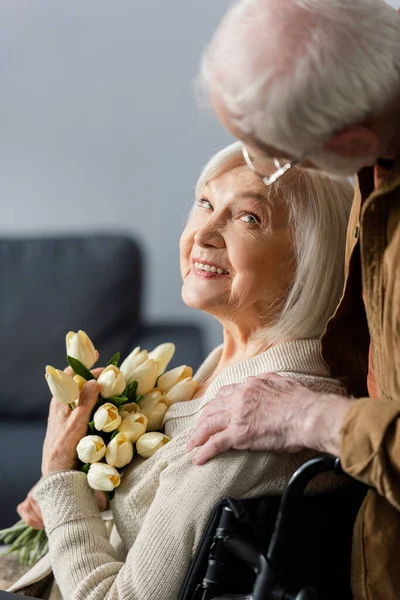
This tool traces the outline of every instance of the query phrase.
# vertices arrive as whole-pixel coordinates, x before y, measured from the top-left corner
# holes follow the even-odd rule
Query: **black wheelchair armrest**
[[[266,497],[249,500],[228,499],[220,503],[211,521],[192,564],[179,600],[220,600],[224,599],[269,600],[302,600],[318,598],[324,600],[351,599],[350,580],[350,561],[353,524],[366,491],[366,487],[350,479],[332,493],[309,496],[302,496],[306,486],[318,474],[329,470],[342,475],[339,459],[329,456],[309,460],[295,472],[286,486],[282,497]]]

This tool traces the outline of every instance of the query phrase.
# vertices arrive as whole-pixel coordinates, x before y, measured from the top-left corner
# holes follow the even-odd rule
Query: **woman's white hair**
[[[291,339],[320,338],[330,317],[333,315],[342,294],[344,282],[344,261],[347,224],[353,196],[353,186],[347,178],[334,178],[322,172],[292,168],[272,185],[265,187],[266,199],[287,203],[290,224],[293,232],[293,248],[296,265],[294,280],[286,296],[281,302],[273,321],[259,332],[259,338],[270,343],[276,343]],[[202,191],[207,183],[243,161],[241,144],[237,142],[218,152],[207,164],[201,174],[196,186],[196,197],[201,199]],[[265,315],[265,321],[269,322],[271,315]]]
[[[199,79],[200,89],[219,98],[232,116],[235,124],[243,133],[295,156],[306,154],[320,167],[341,175],[351,175],[375,157],[344,158],[322,149],[323,144],[336,132],[348,125],[362,122],[384,110],[400,91],[400,16],[382,0],[240,0],[226,15],[203,57]]]

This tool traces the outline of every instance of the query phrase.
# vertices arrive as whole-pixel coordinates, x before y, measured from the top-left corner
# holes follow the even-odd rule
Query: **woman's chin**
[[[215,307],[217,300],[209,297],[205,294],[200,293],[200,290],[196,290],[188,288],[183,285],[182,292],[182,299],[185,304],[189,307],[195,309],[204,311],[213,314],[213,307]]]

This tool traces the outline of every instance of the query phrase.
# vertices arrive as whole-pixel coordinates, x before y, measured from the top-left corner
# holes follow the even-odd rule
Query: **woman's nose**
[[[225,246],[223,234],[220,227],[218,227],[216,223],[210,221],[198,229],[194,237],[195,243],[200,247],[210,247],[221,248]]]

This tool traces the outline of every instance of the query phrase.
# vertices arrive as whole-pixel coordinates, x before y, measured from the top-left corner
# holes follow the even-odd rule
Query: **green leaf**
[[[121,395],[122,396],[115,397],[111,397],[107,399],[107,401],[112,403],[113,404],[118,408],[129,401],[129,399],[127,396]]]
[[[110,502],[111,501],[112,501],[114,497],[115,491],[113,490],[110,492],[105,492],[106,496]]]
[[[110,365],[118,366],[118,365],[120,358],[120,352],[116,352],[106,364],[106,367]]]
[[[141,400],[142,400],[144,396],[142,395],[138,396],[136,398],[136,403],[137,403],[139,404]]]
[[[76,375],[79,375],[88,381],[94,379],[96,378],[92,375],[92,374],[79,360],[74,358],[70,356],[67,356],[67,361],[68,363],[71,367]]]
[[[125,394],[128,398],[130,403],[136,401],[136,394],[138,386],[138,382],[136,381],[132,381],[126,388],[124,392],[124,396]]]
[[[93,420],[89,422],[88,427],[88,435],[95,435],[96,433],[94,422]]]
[[[114,430],[111,436],[110,441],[115,437],[116,437],[117,434],[118,436],[119,430],[117,429],[115,430]]]
[[[82,466],[81,471],[83,472],[87,475],[90,468],[90,463],[86,463]]]

